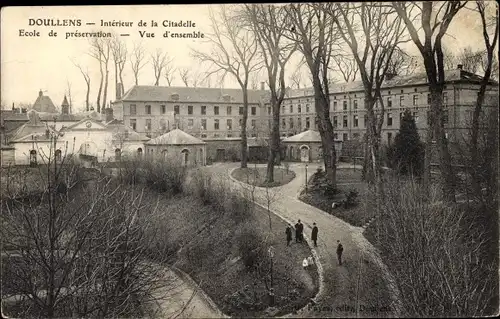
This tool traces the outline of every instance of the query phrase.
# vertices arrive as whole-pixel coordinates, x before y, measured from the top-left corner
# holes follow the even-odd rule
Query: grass
[[[171,251],[177,254],[171,261],[179,268],[190,275],[217,304],[223,312],[231,316],[244,317],[267,316],[266,289],[260,277],[245,268],[238,247],[237,237],[249,227],[261,238],[265,238],[266,243],[273,246],[275,253],[273,266],[275,282],[274,287],[276,298],[276,314],[285,314],[303,306],[317,293],[318,277],[315,268],[305,271],[301,265],[302,258],[312,255],[307,245],[297,244],[287,247],[284,235],[286,224],[275,215],[271,215],[272,232],[270,232],[267,211],[257,206],[253,213],[245,219],[235,218],[229,213],[220,213],[212,207],[205,205],[192,196],[179,196],[169,199],[160,199],[161,214],[157,216],[158,227],[163,230],[164,241],[169,243]],[[253,305],[252,309],[240,305],[246,301]]]
[[[323,187],[316,185],[321,182],[321,177],[317,178],[317,172],[312,176],[308,184],[308,191],[304,190],[300,196],[300,200],[310,205],[320,209],[341,219],[354,226],[362,226],[375,216],[375,210],[370,208],[374,202],[374,198],[367,188],[364,182],[361,182],[361,172],[359,169],[355,171],[351,169],[337,169],[338,194],[325,195]],[[345,194],[352,190],[358,191],[358,204],[353,207],[345,208],[342,206],[335,209],[331,207],[333,202],[345,198]]]
[[[274,168],[274,183],[266,183],[267,167],[258,167],[256,168],[238,168],[232,172],[232,177],[241,182],[242,182],[259,187],[272,187],[283,186],[291,181],[295,178],[295,174],[292,170],[287,170],[277,167]]]

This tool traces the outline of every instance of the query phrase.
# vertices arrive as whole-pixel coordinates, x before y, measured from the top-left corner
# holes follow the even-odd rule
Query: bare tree
[[[274,167],[277,157],[279,161],[280,141],[280,135],[279,131],[280,123],[280,112],[282,103],[286,92],[285,77],[285,68],[292,55],[294,54],[298,45],[295,41],[291,41],[283,35],[289,31],[285,26],[286,18],[286,12],[285,7],[272,5],[246,5],[246,14],[252,30],[256,36],[267,72],[268,78],[268,85],[271,95],[270,101],[272,112],[272,123],[271,136],[269,146],[269,154],[267,166],[266,183],[274,183]]]
[[[467,46],[461,50],[457,58],[458,64],[461,64],[463,69],[472,73],[477,73],[480,69],[483,63],[483,58],[487,53],[483,50],[474,50],[471,46]]]
[[[183,68],[178,70],[179,72],[180,77],[182,82],[183,82],[186,87],[189,87],[190,73],[190,72],[189,68]]]
[[[393,54],[391,59],[389,62],[389,66],[386,74],[407,76],[418,72],[421,67],[418,57],[412,56],[400,48],[396,48]]]
[[[110,57],[111,49],[111,40],[102,38],[93,38],[90,42],[91,46],[89,55],[95,59],[99,62],[101,78],[98,94],[97,101],[97,112],[101,112],[106,107],[107,103],[107,93],[108,87],[109,71],[108,66]]]
[[[430,169],[432,140],[435,139],[439,154],[439,165],[443,179],[443,191],[446,195],[447,201],[455,202],[455,177],[451,163],[451,159],[444,127],[443,105],[442,101],[445,77],[444,57],[442,47],[442,40],[457,13],[466,5],[467,1],[450,1],[448,2],[426,2],[418,3],[393,2],[393,7],[404,22],[411,37],[423,57],[430,93],[430,108],[429,129],[427,130],[425,160],[424,183],[428,186],[430,182]],[[414,19],[415,15],[419,17],[420,22],[418,27]],[[419,33],[418,29],[421,25],[423,33]],[[419,35],[423,34],[423,41]]]
[[[303,80],[303,75],[300,67],[297,67],[293,73],[291,75],[289,80],[290,80],[295,87],[297,89],[301,89],[301,87],[304,81]]]
[[[163,53],[161,49],[157,49],[155,53],[151,55],[151,61],[153,68],[155,76],[155,80],[154,84],[155,86],[159,86],[160,79],[163,72],[167,65],[168,65],[172,62],[168,58],[167,53]]]
[[[115,81],[116,99],[121,98],[124,93],[123,73],[128,55],[126,46],[125,42],[121,40],[116,34],[112,41],[111,46],[112,53],[115,69]]]
[[[457,62],[457,56],[449,46],[446,46],[442,44],[443,59],[444,69],[446,70],[450,70],[455,69],[458,63]]]
[[[89,73],[88,68],[87,68],[84,70],[81,65],[76,63],[77,62],[72,61],[75,66],[79,69],[81,73],[84,78],[86,85],[86,111],[88,112],[90,109],[90,89],[91,81]]]
[[[472,119],[470,152],[471,154],[472,163],[479,163],[478,141],[478,137],[480,133],[480,127],[479,122],[486,96],[486,90],[491,83],[490,80],[493,66],[495,50],[498,40],[498,36],[499,32],[498,27],[498,21],[499,17],[498,8],[495,8],[495,13],[490,22],[488,21],[487,12],[488,8],[486,2],[482,1],[476,1],[477,10],[481,18],[483,37],[486,53],[485,73],[481,81],[476,103],[474,110]],[[478,173],[479,167],[473,169],[473,187],[477,196],[481,195],[480,177]],[[491,27],[488,23],[492,23]],[[486,185],[491,186],[495,185]]]
[[[339,71],[342,75],[344,82],[350,82],[355,81],[358,73],[359,69],[357,62],[353,58],[349,58],[347,54],[338,54],[332,58],[337,66],[334,71]]]
[[[232,75],[238,82],[242,90],[243,100],[243,110],[241,130],[241,167],[246,169],[248,160],[247,130],[248,108],[249,103],[248,98],[248,86],[251,74],[257,71],[261,68],[261,62],[258,56],[258,45],[255,36],[240,27],[238,21],[238,16],[234,17],[231,8],[221,4],[219,13],[216,17],[214,12],[210,10],[210,17],[212,25],[212,32],[208,37],[208,42],[212,45],[213,51],[209,53],[193,50],[193,56],[203,63],[208,62],[214,69],[207,74],[222,74],[221,83],[227,74]]]
[[[325,10],[326,3],[304,4],[299,4],[293,3],[286,7],[288,15],[288,21],[287,26],[290,28],[287,36],[298,44],[298,49],[303,55],[310,72],[312,85],[314,90],[314,103],[318,121],[318,129],[321,135],[325,168],[328,183],[335,188],[336,182],[336,161],[337,155],[334,146],[334,130],[330,118],[329,66],[331,57],[333,54],[333,47],[339,37],[330,17]]]
[[[164,69],[164,77],[167,82],[167,85],[171,87],[175,77],[175,71],[177,70],[170,61],[170,63],[167,63],[167,64]]]
[[[132,70],[135,80],[135,85],[139,85],[139,74],[141,70],[147,63],[147,61],[145,61],[145,51],[141,43],[134,43],[134,45],[130,58],[130,62]]]
[[[257,72],[255,72],[251,74],[250,79],[250,89],[255,90],[257,90],[259,87],[259,76]]]
[[[68,96],[69,104],[69,113],[72,113],[72,105],[73,107],[72,100],[72,94],[71,90],[72,86],[71,82],[67,79],[67,84],[66,95]]]

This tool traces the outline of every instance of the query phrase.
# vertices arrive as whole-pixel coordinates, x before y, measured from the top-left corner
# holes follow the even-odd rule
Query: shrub
[[[347,208],[355,206],[358,204],[358,192],[356,189],[352,189],[347,192],[346,191],[346,195],[345,208]]]
[[[169,191],[173,194],[177,194],[182,193],[187,171],[186,168],[176,163],[172,163],[168,161],[161,161],[147,160],[143,162],[143,179],[150,188],[161,192],[165,192]]]
[[[261,261],[265,255],[262,246],[262,241],[260,237],[250,227],[246,227],[238,234],[237,239],[238,246],[238,251],[246,268],[251,269],[258,266]]]

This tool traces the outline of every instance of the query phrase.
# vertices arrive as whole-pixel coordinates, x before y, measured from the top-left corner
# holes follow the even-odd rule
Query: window
[[[160,107],[161,111],[161,114],[165,114],[166,112],[166,106],[165,105],[161,105]]]
[[[392,107],[392,97],[388,96],[390,97],[387,97],[387,107],[390,108]]]
[[[427,96],[427,104],[430,105],[431,103],[431,94],[428,93]]]
[[[137,122],[137,120],[135,119],[130,119],[130,125],[133,130],[136,130]]]
[[[348,119],[347,115],[344,115],[343,118],[343,127],[347,127],[348,125]]]
[[[165,119],[161,119],[160,122],[160,127],[162,131],[166,131],[167,126],[166,123]]]
[[[308,117],[306,117],[305,122],[306,120],[305,126],[306,124],[306,129],[309,129],[310,127],[310,118]]]
[[[306,113],[309,113],[310,111],[309,104],[307,104],[306,107]]]
[[[227,137],[230,138],[232,137],[232,133],[227,133]]]
[[[393,124],[392,113],[387,113],[387,124],[388,126],[392,126]]]
[[[130,115],[136,115],[137,113],[136,106],[135,104],[131,104],[130,107]]]
[[[267,114],[270,115],[271,115],[271,107],[267,107]]]
[[[285,107],[283,104],[281,108],[281,112],[283,115],[285,111]]]
[[[201,136],[201,138],[207,138],[207,134],[206,133],[202,133]]]
[[[447,124],[449,121],[449,114],[448,110],[444,110],[443,113],[443,124]]]
[[[219,130],[219,119],[214,119],[214,130]]]
[[[430,111],[427,111],[427,125],[430,125],[431,121],[431,120],[430,113],[431,115]]]
[[[148,131],[151,130],[151,119],[146,119],[145,129]]]
[[[297,124],[299,129],[302,127],[301,118],[298,118],[297,120]]]
[[[299,103],[298,108],[298,113],[301,113],[301,106]]]
[[[143,152],[142,148],[140,146],[137,150],[137,154],[140,158],[142,156]]]
[[[337,110],[337,101],[334,101],[333,104],[333,109],[334,111]]]
[[[333,125],[335,129],[338,125],[338,121],[337,116],[334,116],[333,119]]]
[[[289,127],[292,129],[294,126],[293,118],[289,118]]]
[[[175,105],[174,108],[174,114],[176,115],[180,114],[180,107],[179,105]]]
[[[214,115],[219,115],[219,106],[214,106]]]
[[[254,129],[256,128],[256,121],[257,120],[253,119],[251,121],[251,128]]]
[[[343,133],[343,141],[349,140],[348,139],[348,134],[347,133]]]
[[[150,113],[151,115],[151,105],[146,105],[145,108],[145,113],[149,115]]]
[[[62,158],[62,153],[60,149],[57,149],[55,152],[55,158],[56,162],[61,162]]]
[[[334,140],[338,140],[338,133],[334,133]]]
[[[256,107],[251,107],[251,115],[256,115]]]
[[[347,110],[347,102],[345,99],[343,102],[343,110]]]
[[[417,106],[418,104],[418,95],[413,95],[413,106]]]
[[[207,130],[207,121],[206,119],[202,119],[201,122],[201,126],[202,130]]]
[[[356,111],[358,108],[358,100],[355,99],[353,102],[353,106]]]
[[[358,115],[354,115],[353,118],[353,125],[354,127],[358,127]]]
[[[243,115],[244,113],[244,108],[243,107],[239,107],[239,115]]]
[[[192,119],[188,119],[188,129],[192,129],[194,122],[194,120]]]
[[[443,105],[447,105],[448,103],[448,101],[447,92],[443,92]]]
[[[286,121],[283,117],[282,119],[282,128],[285,129],[286,127]]]
[[[417,92],[417,88],[414,88],[414,92]]]
[[[232,130],[232,119],[227,119],[227,130],[230,130],[228,131]]]
[[[290,105],[290,114],[293,113],[293,105]]]
[[[400,97],[400,107],[404,107],[404,97],[402,94]]]
[[[193,106],[192,105],[188,105],[188,115],[192,115],[193,113]]]
[[[241,128],[243,124],[243,119],[240,118],[239,121],[239,128]]]
[[[201,115],[206,115],[206,106],[202,105],[201,108]]]
[[[388,132],[390,133],[387,133],[387,137],[388,143],[390,146],[392,143],[392,133]]]
[[[227,106],[226,111],[227,115],[232,115],[232,106]]]
[[[418,122],[419,117],[419,113],[417,112],[413,112],[413,117],[416,123]]]

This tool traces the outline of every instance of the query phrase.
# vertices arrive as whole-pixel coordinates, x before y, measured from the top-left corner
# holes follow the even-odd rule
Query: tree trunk
[[[241,129],[241,168],[247,168],[248,158],[248,151],[247,134],[247,130],[248,108],[248,93],[247,88],[243,88],[243,115]]]
[[[102,62],[100,62],[100,73],[101,77],[100,78],[100,83],[97,98],[97,112],[100,113],[101,111],[101,96],[103,87],[104,75],[102,68]]]
[[[268,184],[274,182],[274,167],[277,155],[279,157],[280,145],[279,127],[280,109],[279,111],[280,106],[276,97],[273,93],[271,98],[272,116],[272,129],[270,138],[269,153],[268,161],[267,166],[267,173],[266,180]]]
[[[89,103],[90,95],[90,78],[88,82],[87,80],[87,84],[86,101],[86,111],[88,112],[90,109],[90,101]]]
[[[333,127],[329,117],[329,103],[325,98],[321,88],[320,80],[316,78],[313,83],[315,94],[315,110],[319,119],[318,126],[322,142],[323,151],[323,156],[327,181],[332,187],[336,187],[336,161],[337,161],[335,148]]]
[[[117,93],[119,88],[118,85],[118,64],[115,60],[114,64],[115,68],[115,99],[117,99],[118,98]]]
[[[104,89],[103,96],[103,104],[101,109],[102,113],[106,107],[107,103],[107,97],[108,81],[109,77],[108,62],[106,62],[105,65],[106,72],[105,75]]]

